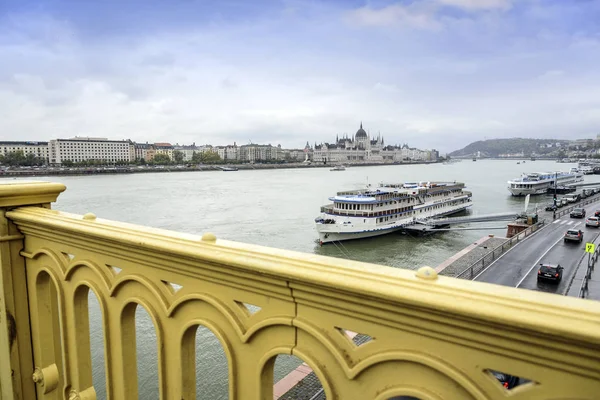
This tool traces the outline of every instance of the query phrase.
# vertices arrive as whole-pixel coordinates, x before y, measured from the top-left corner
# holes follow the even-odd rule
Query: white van
[[[580,200],[580,196],[576,194],[568,194],[564,196],[563,195],[563,199],[566,199],[568,203],[574,203]]]

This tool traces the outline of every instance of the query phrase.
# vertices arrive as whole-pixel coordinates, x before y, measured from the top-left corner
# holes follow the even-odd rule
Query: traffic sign
[[[586,247],[585,251],[588,253],[594,253],[595,251],[595,244],[593,243],[586,243]]]

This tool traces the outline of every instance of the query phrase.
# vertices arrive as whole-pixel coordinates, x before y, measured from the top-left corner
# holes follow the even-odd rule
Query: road
[[[477,276],[473,280],[514,287],[560,294],[565,294],[581,259],[585,254],[585,242],[594,240],[600,232],[600,228],[585,227],[585,219],[573,219],[568,214],[550,223],[529,238],[519,243],[500,257]],[[537,272],[540,263],[559,264],[564,267],[562,279],[558,285],[553,282],[537,282]],[[583,243],[571,242],[564,243],[563,237],[568,228],[580,229],[584,232]],[[587,216],[593,215],[594,211],[600,208],[597,202],[584,206]]]

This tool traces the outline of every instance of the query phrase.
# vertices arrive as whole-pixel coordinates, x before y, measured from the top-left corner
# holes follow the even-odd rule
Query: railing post
[[[23,399],[36,399],[35,383],[32,378],[34,369],[27,290],[25,262],[20,253],[24,246],[24,238],[13,223],[6,216],[6,212],[19,206],[34,205],[50,208],[49,204],[54,201],[65,188],[65,185],[42,182],[24,181],[19,182],[12,181],[6,184],[0,184],[0,398],[4,400]]]

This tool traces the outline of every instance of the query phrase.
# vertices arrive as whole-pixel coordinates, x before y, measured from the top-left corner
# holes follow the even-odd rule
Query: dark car
[[[519,385],[519,381],[521,380],[517,377],[499,372],[494,371],[490,371],[493,376],[502,384],[504,388],[509,389],[511,389]]]
[[[600,210],[596,210],[594,214],[595,217],[600,217]]]
[[[571,211],[570,216],[572,218],[584,218],[586,214],[586,212],[584,208],[575,208]]]
[[[558,208],[557,206],[553,204],[550,204],[545,207],[545,211],[554,211]]]
[[[565,234],[564,238],[564,242],[571,241],[576,241],[580,243],[582,242],[583,238],[583,231],[574,229],[569,229]]]
[[[559,265],[544,264],[540,264],[538,271],[537,281],[548,280],[557,282],[561,282],[563,271],[563,267]]]

